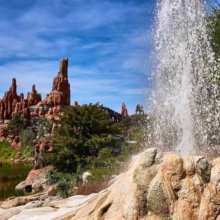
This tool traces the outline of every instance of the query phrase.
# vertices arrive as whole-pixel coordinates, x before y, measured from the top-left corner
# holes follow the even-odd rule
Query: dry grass
[[[108,186],[108,184],[110,180],[109,178],[107,179],[101,180],[97,180],[89,181],[89,182],[85,184],[81,183],[78,187],[77,192],[76,190],[76,195],[89,195],[93,193],[97,193],[107,188]]]

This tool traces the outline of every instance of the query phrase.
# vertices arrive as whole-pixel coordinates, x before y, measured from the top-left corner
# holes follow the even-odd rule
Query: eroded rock
[[[23,117],[27,119],[27,123],[29,122],[31,117],[38,117],[46,114],[48,110],[48,106],[51,107],[57,107],[54,110],[54,114],[59,111],[57,110],[58,106],[70,106],[70,85],[68,79],[68,60],[69,59],[65,58],[60,60],[60,66],[58,74],[54,79],[51,92],[46,97],[42,102],[41,94],[37,92],[35,84],[32,87],[32,91],[28,93],[27,98],[25,98],[22,92],[19,96],[17,93],[17,86],[16,79],[13,77],[11,86],[7,92],[5,92],[4,97],[0,101],[0,118],[1,122],[5,123],[5,120],[9,120],[16,114],[22,115]],[[37,106],[40,105],[44,107],[39,108],[37,107],[33,109],[32,108],[33,106]],[[32,109],[32,113],[30,109]]]
[[[31,170],[28,175],[25,181],[24,181],[20,183],[16,186],[16,190],[24,190],[26,192],[38,192],[47,187],[46,184],[46,173],[48,172],[49,168],[47,167],[44,168],[35,170]]]
[[[220,219],[220,193],[219,189],[220,179],[220,158],[210,162],[203,157],[183,157],[175,153],[161,153],[154,149],[149,149],[138,155],[133,157],[132,161],[127,171],[119,175],[111,185],[105,190],[97,194],[90,195],[87,197],[83,197],[84,201],[80,204],[77,202],[78,196],[56,202],[48,203],[42,206],[59,207],[53,215],[53,219],[84,220],[110,220],[114,219],[127,220],[132,220],[136,219],[145,220],[209,220]],[[17,220],[22,219],[27,213],[22,211],[13,217]],[[65,212],[60,208],[68,204],[69,209]],[[36,209],[32,209],[36,219],[38,218]],[[45,215],[52,213],[48,211],[43,214]],[[57,203],[62,204],[60,207]]]
[[[53,107],[54,106],[59,106],[57,105],[65,106],[69,106],[70,104],[70,85],[68,79],[68,59],[66,58],[64,58],[60,60],[60,66],[58,74],[55,78],[54,77],[52,89],[50,93],[43,102],[43,103]]]
[[[69,219],[94,219],[98,220],[109,219],[114,219],[114,215],[118,219],[131,220],[135,219],[150,220],[156,219],[161,220],[211,220],[219,218],[220,212],[220,194],[219,190],[220,174],[220,159],[210,162],[203,157],[183,157],[174,153],[166,153],[162,154],[155,149],[148,149],[137,158],[130,169],[124,174],[119,176],[113,185],[110,186],[107,191],[102,193],[93,200],[79,208]],[[115,206],[123,198],[126,203],[122,202],[116,209]],[[88,207],[92,208],[93,212],[85,212]],[[119,187],[126,183],[126,187]],[[129,206],[127,202],[129,194]],[[131,180],[130,175],[134,175]],[[113,193],[117,190],[117,194]]]

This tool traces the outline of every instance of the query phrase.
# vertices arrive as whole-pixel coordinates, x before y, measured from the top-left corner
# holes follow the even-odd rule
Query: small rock
[[[22,190],[26,192],[31,192],[32,190],[32,183],[27,181],[24,181],[20,183],[14,188],[17,190]]]
[[[42,206],[43,204],[43,202],[41,201],[35,201],[31,202],[25,205],[25,208],[28,209],[38,208]]]
[[[212,166],[211,165],[207,160],[206,158],[202,158],[197,162],[196,169],[197,171],[202,178],[204,182],[205,183],[209,183],[211,174],[211,170]]]
[[[86,184],[88,181],[88,177],[92,176],[92,174],[88,171],[87,171],[83,173],[82,176],[83,184]]]
[[[141,166],[146,168],[152,166],[155,162],[155,157],[156,159],[157,152],[156,148],[150,148],[144,152],[142,157],[141,158]]]
[[[56,186],[52,186],[47,190],[46,194],[49,196],[52,196],[53,197],[57,195],[58,191]]]

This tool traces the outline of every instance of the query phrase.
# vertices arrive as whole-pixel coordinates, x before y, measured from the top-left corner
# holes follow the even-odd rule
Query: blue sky
[[[121,103],[125,102],[130,113],[134,112],[136,104],[141,103],[145,104],[149,93],[147,75],[150,71],[150,56],[152,47],[152,43],[150,31],[153,23],[153,16],[156,0],[9,0],[0,0],[0,95],[2,97],[4,92],[10,87],[12,77],[16,77],[18,86],[18,92],[25,92],[25,94],[30,90],[33,83],[35,83],[38,91],[44,96],[51,90],[53,77],[57,74],[60,58],[65,57],[69,57],[69,78],[71,85],[72,98],[71,102],[77,100],[80,104],[87,103],[94,103],[99,102],[120,112]]]

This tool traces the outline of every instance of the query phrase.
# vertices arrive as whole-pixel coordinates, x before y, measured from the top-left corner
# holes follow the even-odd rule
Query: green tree
[[[218,5],[214,8],[213,8],[212,12],[209,17],[209,22],[211,41],[211,45],[215,54],[217,59],[219,59],[220,57],[220,3],[215,3]]]
[[[53,164],[55,168],[61,171],[68,172],[75,172],[80,167],[85,166],[89,158],[94,158],[98,156],[101,149],[104,148],[109,148],[113,152],[120,150],[120,140],[116,135],[120,132],[112,125],[114,124],[111,119],[108,112],[99,105],[90,104],[74,107],[70,107],[65,110],[63,115],[60,119],[59,126],[55,131],[52,142],[53,142],[54,152],[49,162]]]
[[[20,132],[25,128],[26,124],[26,123],[23,117],[19,114],[15,114],[9,123],[7,129],[9,133],[10,134],[14,137],[19,136]]]
[[[41,137],[47,134],[47,133],[51,133],[52,128],[53,124],[45,118],[39,118],[36,123],[37,127],[37,136],[40,137]]]
[[[33,141],[36,137],[36,136],[32,129],[31,128],[27,128],[27,129],[21,131],[20,135],[20,139],[22,144],[22,146],[26,147],[27,146],[31,146],[33,145]]]

